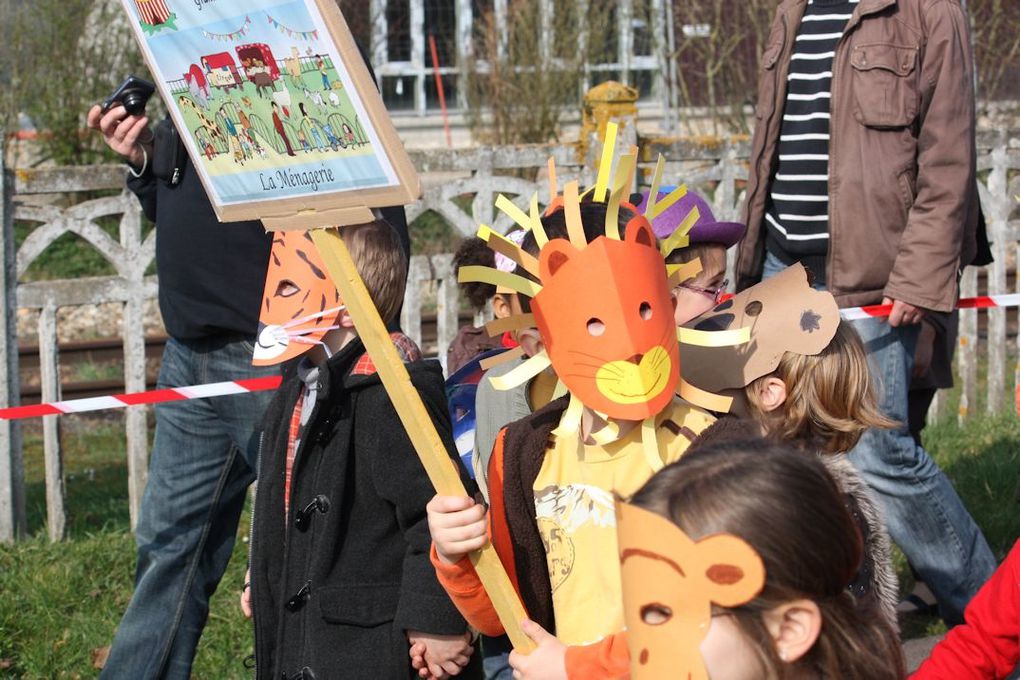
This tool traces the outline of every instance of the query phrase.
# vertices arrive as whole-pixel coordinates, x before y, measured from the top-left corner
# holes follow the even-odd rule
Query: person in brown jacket
[[[938,599],[941,615],[951,625],[961,622],[964,606],[995,568],[994,555],[947,478],[907,430],[907,394],[920,321],[926,313],[949,313],[958,298],[959,270],[973,260],[978,207],[975,172],[973,69],[967,19],[958,0],[784,0],[778,7],[762,59],[746,206],[747,234],[737,254],[737,285],[741,290],[799,260],[814,274],[815,285],[830,290],[841,307],[880,303],[894,305],[889,319],[855,322],[881,386],[881,407],[886,415],[904,424],[895,430],[867,432],[850,457],[881,502],[891,535]]]

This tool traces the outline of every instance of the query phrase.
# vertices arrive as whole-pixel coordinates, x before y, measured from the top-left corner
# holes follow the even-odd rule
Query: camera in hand
[[[119,103],[123,105],[128,114],[139,115],[144,112],[147,102],[155,90],[155,85],[146,80],[130,74],[107,99],[102,102],[102,109],[104,113]]]

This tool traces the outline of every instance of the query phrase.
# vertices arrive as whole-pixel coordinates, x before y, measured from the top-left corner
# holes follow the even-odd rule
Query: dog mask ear
[[[711,625],[711,606],[735,607],[753,600],[761,591],[765,582],[764,565],[755,551],[743,540],[731,535],[714,535],[695,542],[673,523],[652,512],[617,501],[617,520],[625,619],[627,627],[633,680],[655,680],[672,677],[694,680],[709,680],[700,652],[700,645]]]

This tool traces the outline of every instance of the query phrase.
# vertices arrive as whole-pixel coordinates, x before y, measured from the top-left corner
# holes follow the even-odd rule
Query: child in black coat
[[[424,506],[435,492],[351,321],[310,241],[303,235],[283,234],[274,241],[274,262],[302,262],[268,283],[263,308],[310,300],[314,318],[307,333],[280,323],[290,340],[314,347],[293,376],[282,384],[265,416],[261,442],[259,482],[254,511],[250,564],[250,591],[243,594],[254,617],[257,678],[380,678],[405,680],[416,675],[409,654],[412,644],[428,663],[421,675],[440,678],[459,674],[472,652],[464,621],[438,583],[429,559],[430,538]],[[403,297],[407,268],[394,232],[384,221],[344,228],[341,234],[384,321],[394,318]],[[441,369],[436,361],[420,361],[420,352],[408,337],[394,333],[393,340],[406,361],[409,374],[450,453],[454,450]],[[304,310],[287,311],[283,318],[303,319]]]

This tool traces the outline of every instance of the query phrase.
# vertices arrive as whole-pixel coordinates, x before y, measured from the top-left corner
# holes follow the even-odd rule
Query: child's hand
[[[554,636],[546,631],[539,624],[525,619],[522,623],[522,630],[539,646],[527,656],[513,650],[509,657],[510,664],[514,671],[513,676],[515,680],[567,680],[565,659],[567,647]]]
[[[455,564],[467,554],[482,547],[487,543],[485,506],[468,497],[445,496],[437,495],[427,504],[428,524],[437,554],[444,563]]]
[[[245,571],[244,580],[240,596],[240,605],[242,612],[246,618],[252,618],[251,597],[251,589],[250,585],[251,577],[250,568]]]
[[[469,661],[474,649],[470,642],[471,636],[470,632],[459,635],[435,635],[414,631],[406,631],[410,646],[409,652],[412,662],[412,667],[417,670],[420,677],[426,680],[439,680],[458,675]]]

